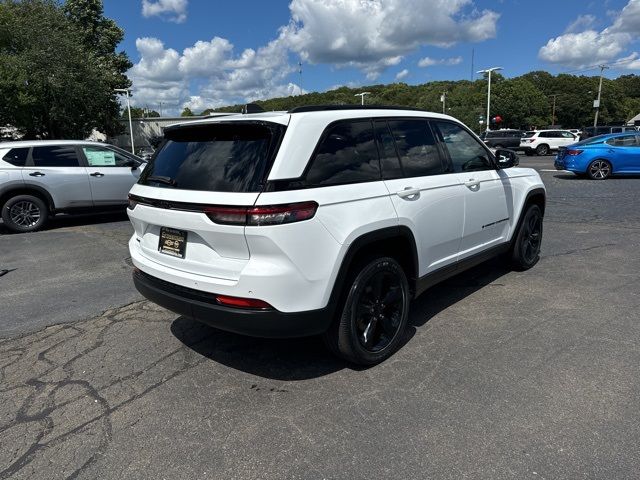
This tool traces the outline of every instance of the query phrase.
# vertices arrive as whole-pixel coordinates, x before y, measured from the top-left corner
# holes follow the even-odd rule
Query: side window
[[[636,136],[625,136],[621,137],[615,137],[610,139],[606,141],[606,143],[613,146],[630,147],[637,146],[636,140]]]
[[[306,179],[308,184],[318,186],[327,186],[380,180],[380,170],[377,150],[375,145],[372,124],[370,120],[355,120],[351,121],[341,122],[330,127],[323,138],[307,172]]]
[[[380,160],[383,178],[388,179],[402,178],[404,175],[396,149],[393,137],[386,120],[374,120],[376,138],[378,143]]]
[[[25,166],[30,148],[15,148],[10,150],[3,158],[4,161],[9,163],[15,166]]]
[[[459,125],[448,122],[435,122],[440,131],[452,162],[453,166],[455,172],[463,172],[487,170],[495,169],[487,151],[475,138]]]
[[[413,177],[433,175],[444,173],[445,169],[437,146],[435,138],[427,121],[420,119],[412,120],[391,120],[388,124],[394,139],[400,162],[400,168],[404,177]]]
[[[574,135],[572,133],[568,132],[561,132],[561,136],[565,138],[568,138],[573,139],[574,137]]]
[[[114,151],[103,147],[83,146],[82,149],[87,160],[88,166],[93,167],[125,167],[130,166],[132,161],[120,153]]]
[[[79,160],[74,146],[64,145],[54,146],[34,147],[32,153],[33,164],[38,167],[75,167],[79,166]]]
[[[551,132],[540,132],[538,136],[540,138],[550,138],[551,136]]]

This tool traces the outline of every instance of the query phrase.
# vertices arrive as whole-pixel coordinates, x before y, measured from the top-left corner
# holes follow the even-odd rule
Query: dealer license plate
[[[180,258],[185,258],[187,232],[166,227],[162,227],[160,231],[159,244],[158,250],[161,253]]]

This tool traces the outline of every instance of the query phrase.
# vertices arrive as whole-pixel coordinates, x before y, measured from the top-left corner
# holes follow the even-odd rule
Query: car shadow
[[[262,378],[285,381],[297,381],[321,377],[346,368],[359,371],[367,368],[359,367],[332,356],[324,347],[319,337],[288,339],[265,339],[248,337],[215,329],[186,317],[179,317],[171,325],[171,331],[176,338],[193,351],[215,362]],[[417,330],[439,313],[501,277],[509,271],[501,260],[492,260],[473,268],[446,281],[430,289],[413,302],[407,330],[403,339],[401,348],[411,341]]]
[[[563,180],[582,180],[591,182],[595,181],[587,177],[571,173],[563,173],[561,174],[552,175],[556,178]],[[605,180],[607,182],[627,179],[640,178],[640,175],[635,174],[616,174],[615,176],[611,176]],[[594,180],[598,182],[603,180]]]
[[[50,218],[44,228],[38,231],[49,231],[64,228],[88,225],[96,225],[115,222],[128,221],[128,217],[125,208],[119,210],[72,215],[64,214],[57,215]],[[19,235],[20,233],[13,232],[4,226],[0,220],[0,234],[10,234]]]

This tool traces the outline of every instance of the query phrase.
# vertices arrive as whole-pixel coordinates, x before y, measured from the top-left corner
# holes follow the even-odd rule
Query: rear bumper
[[[286,313],[275,310],[254,310],[226,307],[217,304],[210,293],[200,291],[169,283],[138,270],[134,270],[133,279],[136,288],[146,298],[163,307],[176,313],[196,320],[219,329],[249,336],[271,338],[303,337],[322,333],[328,329],[333,313],[329,307],[317,310],[292,313]]]

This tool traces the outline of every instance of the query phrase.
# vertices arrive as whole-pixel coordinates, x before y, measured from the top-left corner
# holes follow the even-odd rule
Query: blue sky
[[[467,79],[471,77],[471,53],[474,49],[475,70],[496,65],[504,67],[503,75],[512,77],[540,68],[554,73],[577,72],[589,75],[598,73],[591,66],[604,62],[614,65],[606,74],[613,77],[639,71],[640,0],[581,1],[577,0],[506,0],[500,1],[466,0],[105,0],[105,15],[114,19],[126,32],[121,46],[135,64],[129,73],[133,81],[134,104],[157,109],[161,101],[165,113],[176,113],[186,105],[197,111],[210,107],[309,91],[324,91],[342,85],[353,86],[400,81],[413,84],[445,79]],[[301,60],[302,74],[297,72]]]

